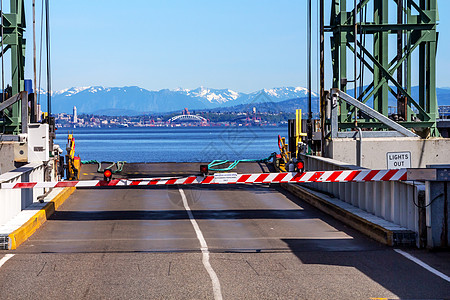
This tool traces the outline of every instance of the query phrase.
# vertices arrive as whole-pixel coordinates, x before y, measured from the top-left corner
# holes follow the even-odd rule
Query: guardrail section
[[[26,189],[16,190],[0,189],[0,225],[3,225],[34,202],[38,201],[37,197],[45,193],[43,188],[36,188],[34,189]],[[31,163],[7,173],[0,174],[0,183],[15,183],[35,181],[44,181],[44,172],[45,166],[41,163]]]
[[[306,187],[322,192],[339,199],[376,216],[415,232],[419,238],[421,235],[420,220],[422,212],[419,208],[419,203],[423,203],[425,196],[425,182],[397,181],[384,181],[382,182],[369,182],[315,183],[301,183]],[[320,170],[324,171],[339,170],[355,170],[363,168],[341,162],[332,159],[314,156],[302,155],[301,156],[305,163],[305,167],[307,171],[313,171]]]

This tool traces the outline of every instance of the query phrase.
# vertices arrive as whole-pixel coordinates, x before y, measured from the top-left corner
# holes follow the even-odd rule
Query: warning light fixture
[[[200,173],[205,176],[206,175],[208,174],[208,165],[200,165]]]
[[[298,161],[296,167],[297,165],[297,171],[299,172],[303,172],[304,170],[304,165],[303,161]]]
[[[111,170],[107,169],[105,170],[104,171],[104,181],[110,181],[112,177],[112,173]]]

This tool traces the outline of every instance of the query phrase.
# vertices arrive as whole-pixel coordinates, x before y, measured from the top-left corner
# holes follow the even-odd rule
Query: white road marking
[[[16,254],[7,254],[2,258],[0,260],[0,267],[4,266],[2,265],[4,264],[11,258]]]
[[[450,277],[435,269],[422,261],[415,257],[410,254],[398,249],[394,249],[394,251],[400,254],[419,265],[427,270],[432,273],[447,281],[448,282],[450,282]]]
[[[213,287],[214,299],[219,300],[223,299],[222,296],[220,283],[218,278],[209,261],[209,250],[207,244],[201,231],[196,221],[188,204],[187,199],[183,190],[179,188],[180,195],[181,195],[185,210],[187,211],[191,223],[195,231],[201,246],[202,256],[202,260],[203,264],[211,279]]]

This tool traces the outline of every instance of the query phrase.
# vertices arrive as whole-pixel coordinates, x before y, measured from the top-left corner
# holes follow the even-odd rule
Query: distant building
[[[75,105],[73,108],[73,123],[77,123],[78,122],[77,117],[77,109]]]
[[[41,122],[42,118],[42,114],[41,105],[39,104],[37,104],[37,109],[38,113],[37,116],[38,116],[36,121],[39,122]]]

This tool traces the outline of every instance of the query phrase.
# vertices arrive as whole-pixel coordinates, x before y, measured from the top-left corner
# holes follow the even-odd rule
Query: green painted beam
[[[11,76],[12,94],[14,95],[24,90],[25,51],[25,39],[22,37],[25,30],[25,19],[24,0],[10,0],[10,13],[2,13],[4,28],[3,42],[5,51],[10,51],[11,57]],[[11,108],[2,112],[4,117],[4,122],[0,123],[0,130],[5,133],[12,134],[20,134],[21,116],[21,100],[12,105]]]
[[[359,43],[355,42],[353,6],[347,9],[347,0],[333,0],[330,25],[325,27],[325,32],[331,32],[333,72],[333,88],[338,87],[345,91],[344,83],[347,78],[347,69],[353,61],[348,61],[348,54],[357,47],[357,56],[367,71],[373,75],[372,80],[361,94],[358,100],[365,102],[373,98],[374,109],[386,116],[388,115],[388,97],[390,92],[397,96],[397,92],[391,89],[389,84],[395,86],[399,93],[407,97],[407,123],[401,123],[410,128],[419,127],[429,127],[433,136],[440,135],[436,129],[437,104],[436,93],[436,61],[437,39],[437,0],[407,0],[401,9],[406,19],[405,24],[395,24],[389,23],[389,19],[397,19],[397,9],[392,8],[397,5],[397,0],[358,0],[357,7],[358,14],[363,8],[373,12],[373,18],[369,17],[370,22],[358,24],[358,34],[368,35],[372,36],[373,44],[370,50]],[[400,56],[389,57],[389,47],[396,47],[397,43],[389,46],[389,35],[397,35],[400,30],[406,38],[403,42]],[[345,127],[349,126],[354,110],[346,104],[341,104],[338,120]],[[413,64],[418,66],[419,98],[414,100],[411,95],[412,69]],[[375,125],[372,120],[358,119],[358,127],[363,124]],[[402,84],[398,83],[394,75],[402,68]],[[416,123],[411,121],[412,116],[416,116],[415,110],[419,111],[417,116],[421,121]],[[389,7],[392,1],[396,4]],[[372,5],[373,9],[367,6]],[[413,54],[418,52],[418,56]]]

